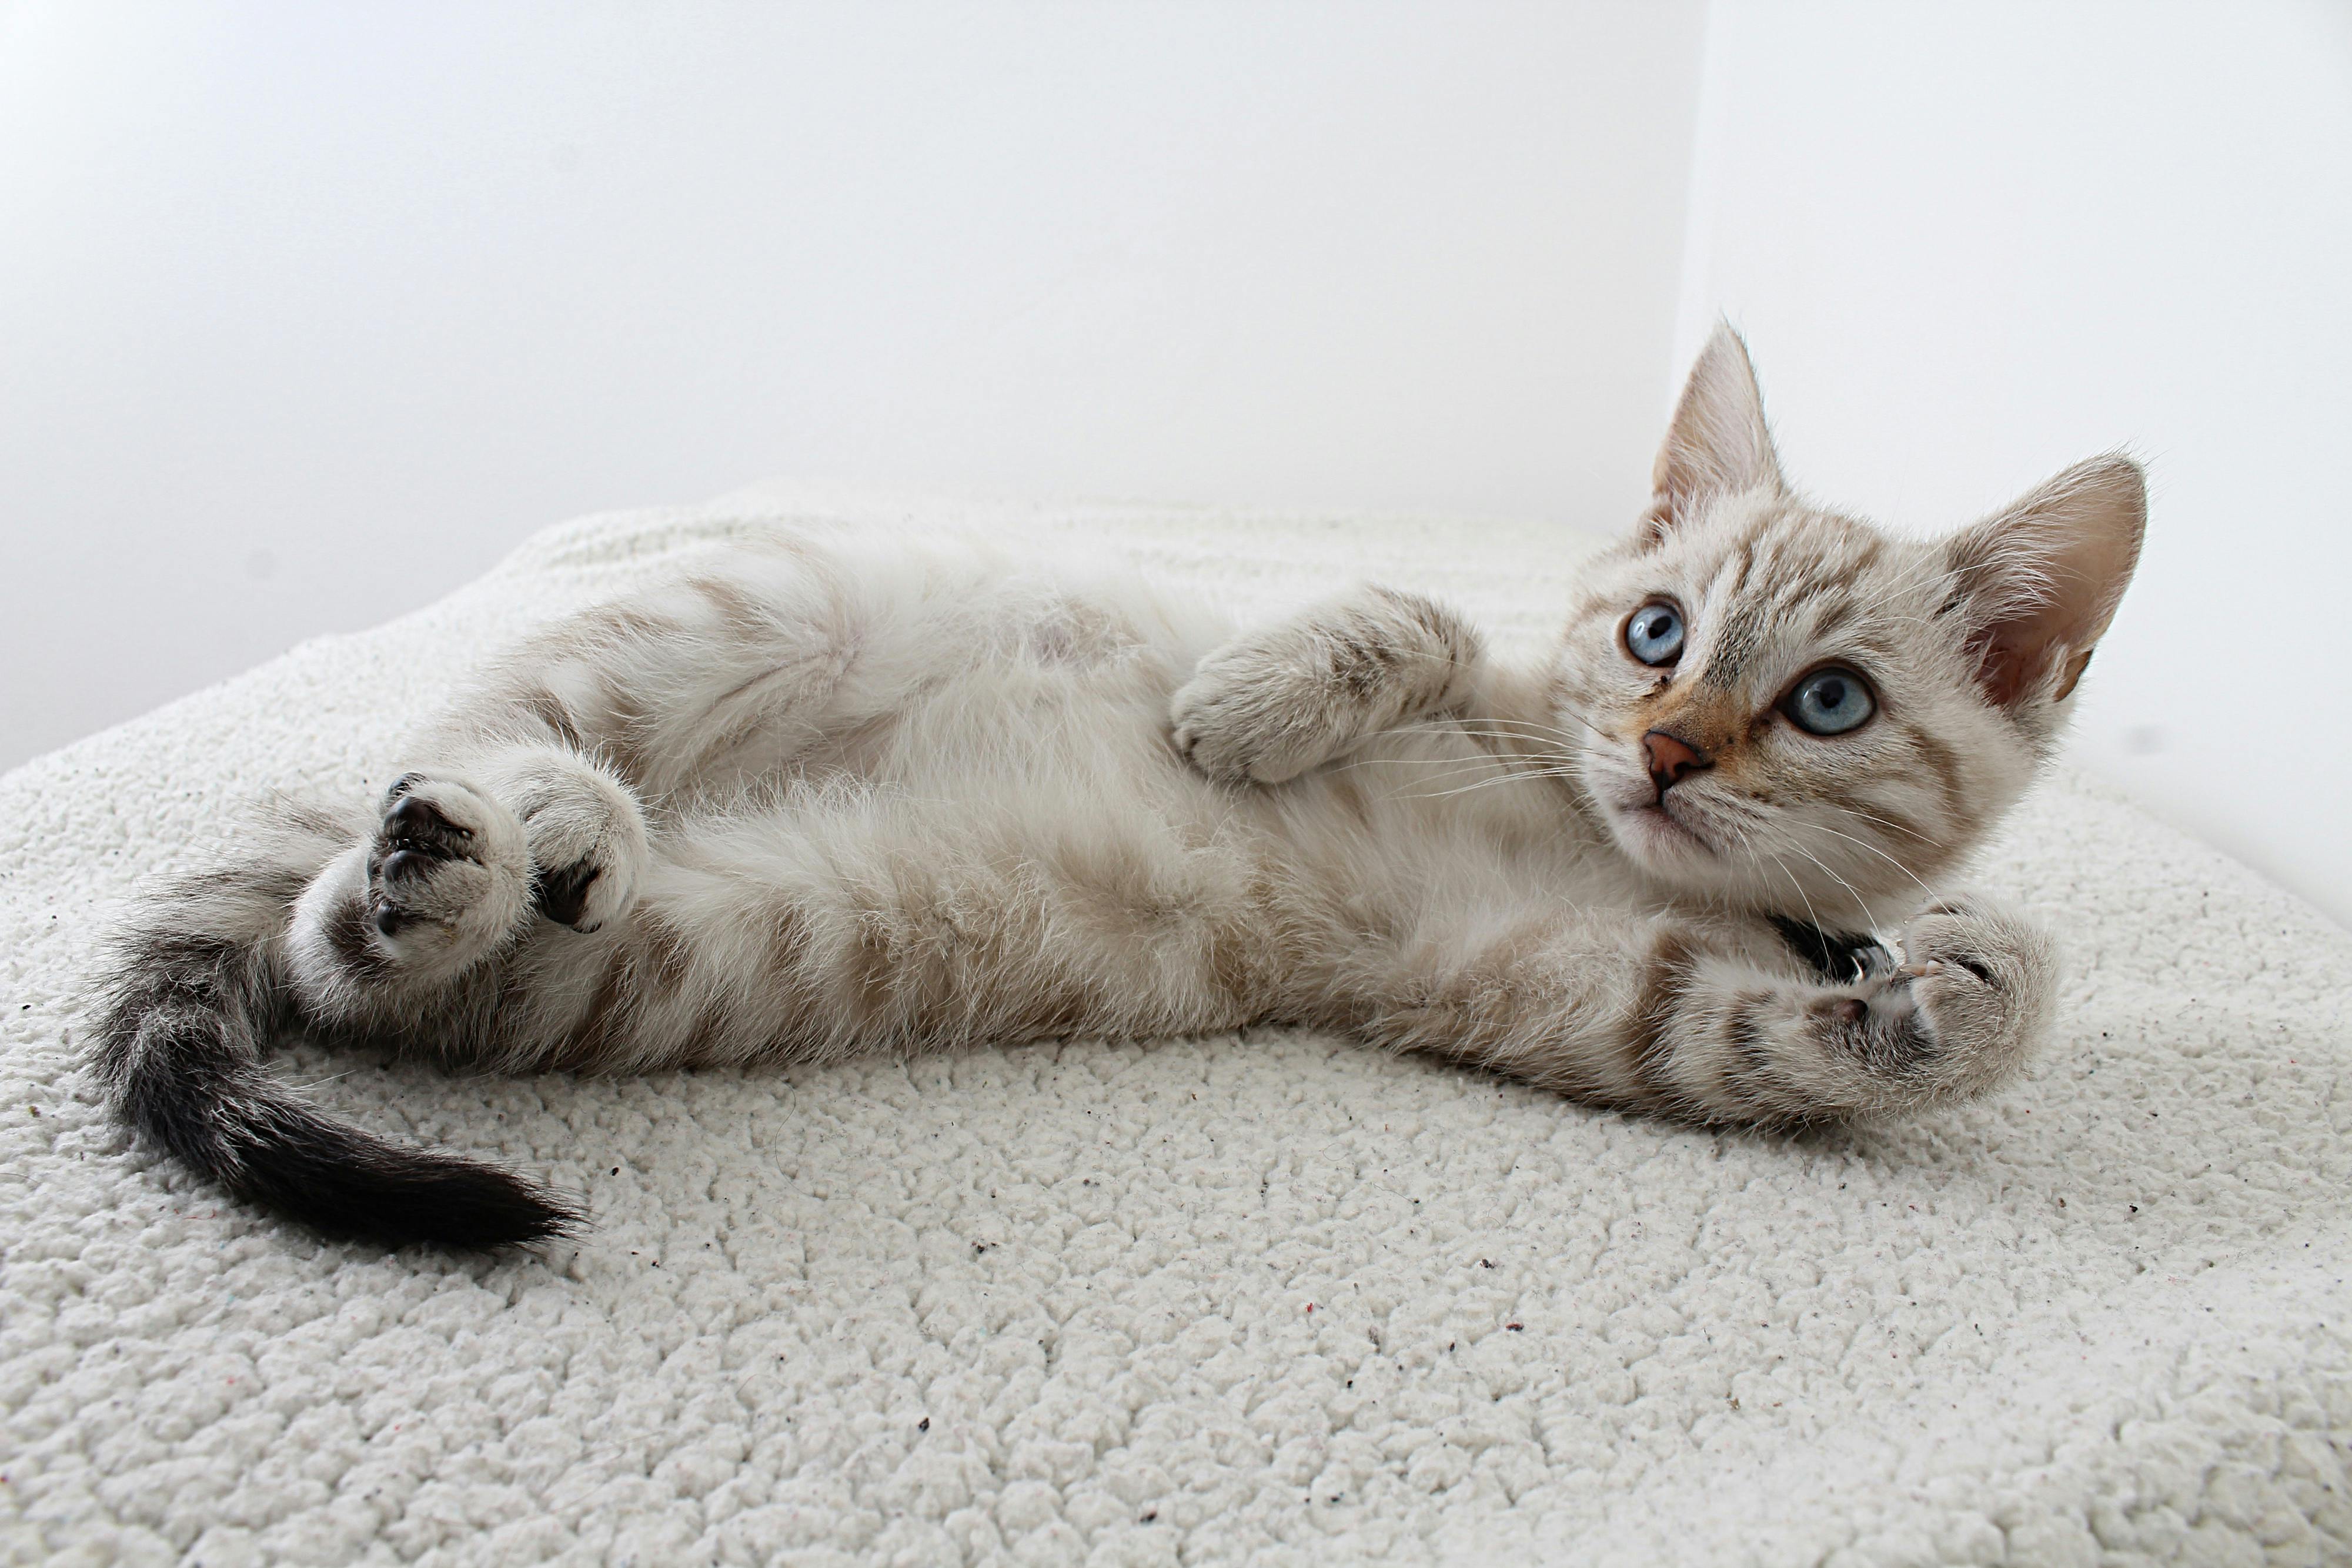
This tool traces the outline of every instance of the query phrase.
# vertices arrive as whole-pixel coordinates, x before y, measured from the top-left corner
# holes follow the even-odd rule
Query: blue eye
[[[1644,665],[1665,666],[1677,661],[1685,641],[1685,627],[1679,612],[1670,604],[1653,602],[1641,607],[1627,622],[1622,635],[1628,651]]]
[[[1832,667],[1814,672],[1800,682],[1781,705],[1783,713],[1801,729],[1818,736],[1838,735],[1853,730],[1871,717],[1875,710],[1875,700],[1864,678],[1849,669]]]

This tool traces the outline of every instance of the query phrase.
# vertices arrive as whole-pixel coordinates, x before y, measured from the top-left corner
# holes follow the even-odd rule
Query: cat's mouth
[[[1639,852],[1660,853],[1685,852],[1694,848],[1713,857],[1722,852],[1710,837],[1675,813],[1669,801],[1645,800],[1621,805],[1617,816],[1627,835],[1636,841],[1633,846]]]

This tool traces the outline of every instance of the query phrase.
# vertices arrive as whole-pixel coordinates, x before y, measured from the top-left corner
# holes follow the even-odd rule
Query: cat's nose
[[[1702,752],[1666,732],[1654,729],[1645,734],[1642,743],[1649,772],[1658,795],[1662,799],[1667,789],[1688,775],[1713,766],[1711,760]]]

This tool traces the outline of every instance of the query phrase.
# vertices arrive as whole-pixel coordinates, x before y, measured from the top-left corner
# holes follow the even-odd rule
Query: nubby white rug
[[[698,509],[593,518],[545,534],[478,584],[379,632],[329,640],[0,779],[0,1546],[24,1563],[2242,1563],[2352,1562],[2352,1317],[2350,934],[2095,786],[2062,775],[2032,798],[1979,874],[2065,932],[2071,977],[2060,1040],[2022,1085],[1988,1103],[1903,1127],[1793,1139],[1698,1132],[1597,1113],[1449,1067],[1284,1030],[1158,1043],[1077,1043],[780,1072],[480,1081],[300,1051],[283,1068],[365,1124],[497,1157],[584,1194],[595,1228],[572,1245],[488,1260],[330,1246],[222,1200],[111,1128],[76,1063],[83,979],[108,913],[142,874],[187,862],[243,797],[278,786],[377,790],[398,766],[394,739],[483,650],[712,533],[798,516],[957,523],[1118,549],[1260,614],[1370,574],[1454,597],[1510,636],[1541,636],[1587,540],[1538,526],[897,504],[764,491]]]

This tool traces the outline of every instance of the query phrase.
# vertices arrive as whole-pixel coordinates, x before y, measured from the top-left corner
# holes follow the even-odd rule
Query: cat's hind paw
[[[404,967],[466,963],[513,931],[528,906],[531,866],[521,824],[499,802],[462,781],[414,772],[403,775],[388,790],[364,859],[366,915],[385,955]]]
[[[568,802],[566,808],[541,811],[526,821],[535,870],[532,893],[535,906],[547,919],[589,934],[625,913],[634,902],[648,857],[645,823],[633,801],[610,802],[600,800]]]
[[[492,784],[521,821],[532,867],[532,905],[549,920],[583,933],[593,932],[625,914],[634,902],[650,857],[644,813],[633,794],[613,777],[579,758],[548,751],[520,754],[497,770]]]

